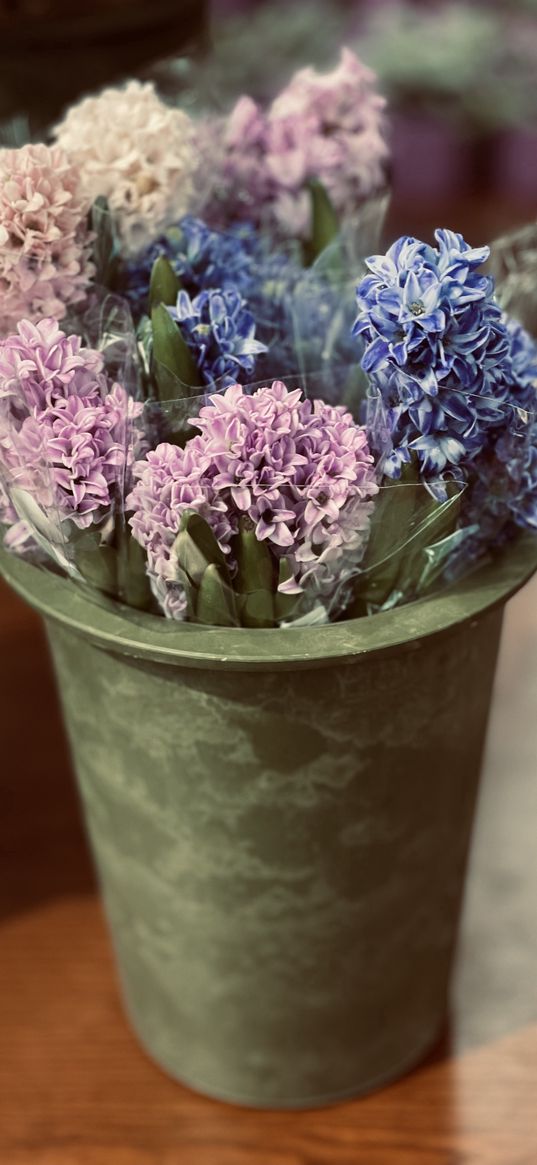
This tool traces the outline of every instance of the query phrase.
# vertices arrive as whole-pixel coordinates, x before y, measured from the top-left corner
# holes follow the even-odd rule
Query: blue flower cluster
[[[267,350],[265,345],[255,338],[255,321],[244,300],[236,288],[228,287],[201,291],[193,300],[185,290],[179,291],[176,306],[168,308],[170,315],[177,323],[198,367],[203,383],[222,386],[246,382],[251,379],[255,368],[256,358]]]
[[[353,331],[363,346],[361,365],[385,403],[394,448],[385,471],[398,477],[402,464],[416,454],[423,474],[431,477],[479,452],[486,439],[487,428],[504,417],[503,408],[511,399],[509,341],[500,310],[493,298],[493,280],[477,271],[488,255],[488,247],[471,249],[461,236],[450,231],[437,230],[438,249],[406,236],[396,242],[385,255],[368,260],[369,274],[358,284],[357,295],[359,312]]]
[[[381,418],[376,444],[384,443],[384,473],[397,479],[404,464],[414,460],[424,481],[447,474],[467,481],[461,523],[475,528],[472,553],[478,553],[485,544],[498,544],[514,525],[537,527],[537,427],[533,422],[537,404],[537,345],[519,324],[506,318],[495,301],[493,280],[479,270],[489,253],[486,247],[472,249],[459,234],[438,229],[436,248],[410,237],[400,238],[385,255],[367,260],[369,271],[357,287],[358,315],[353,331],[362,348],[361,365],[370,378],[372,401],[371,415]]]
[[[295,371],[296,360],[292,335],[291,316],[294,291],[304,274],[296,257],[284,251],[271,251],[267,240],[249,224],[239,223],[224,232],[209,228],[203,221],[192,216],[186,216],[124,266],[122,277],[122,292],[129,301],[135,320],[139,321],[147,310],[151,273],[154,262],[160,256],[167,257],[183,288],[194,299],[201,291],[232,290],[243,297],[256,321],[257,335],[269,350],[264,365],[264,376],[275,378]]]
[[[232,287],[242,294],[254,310],[263,304],[266,314],[273,302],[278,303],[282,295],[300,274],[300,269],[285,252],[270,253],[265,239],[249,224],[238,224],[223,232],[208,227],[203,221],[187,215],[125,265],[122,279],[124,292],[136,319],[146,311],[151,273],[154,262],[160,256],[166,257],[180,280],[182,287],[193,297],[203,290]]]
[[[477,557],[489,546],[498,545],[513,535],[519,526],[537,531],[537,423],[535,418],[537,407],[537,344],[519,323],[504,316],[503,320],[509,340],[513,394],[518,403],[509,410],[508,424],[491,428],[486,445],[470,464],[468,473],[469,487],[464,498],[461,518],[464,525],[473,528],[473,535],[463,549],[464,558]]]

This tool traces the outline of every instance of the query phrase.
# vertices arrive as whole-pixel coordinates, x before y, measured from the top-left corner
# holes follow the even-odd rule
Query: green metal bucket
[[[521,539],[508,554],[442,594],[375,617],[322,627],[279,630],[219,630],[176,625],[93,598],[68,581],[2,553],[4,577],[45,617],[80,786],[110,924],[128,1014],[146,1050],[172,1075],[209,1095],[253,1106],[308,1107],[359,1094],[394,1078],[419,1060],[436,1039],[445,1019],[450,972],[504,604],[537,568],[537,540]]]

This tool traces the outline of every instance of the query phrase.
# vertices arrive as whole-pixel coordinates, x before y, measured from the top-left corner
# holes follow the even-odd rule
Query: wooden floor
[[[0,912],[0,1165],[399,1165],[537,1165],[537,580],[511,603],[504,636],[454,991],[451,1029],[431,1060],[399,1083],[363,1100],[305,1114],[254,1113],[202,1099],[168,1079],[142,1052],[123,1017],[104,921],[95,891],[39,620],[3,587],[0,593],[2,788],[2,868]]]

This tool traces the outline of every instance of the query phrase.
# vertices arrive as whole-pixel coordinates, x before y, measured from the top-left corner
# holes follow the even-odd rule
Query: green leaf
[[[94,202],[90,211],[90,228],[95,234],[93,245],[93,259],[96,269],[94,280],[99,284],[113,290],[116,285],[120,248],[115,229],[114,222],[107,199],[103,196],[99,196]]]
[[[353,604],[349,609],[349,617],[365,612],[368,604],[381,605],[387,600],[395,586],[416,505],[417,495],[421,488],[418,484],[419,477],[417,465],[412,463],[404,467],[399,481],[382,487],[375,502],[366,552],[362,565],[362,571],[357,581],[356,598],[358,602],[357,609]]]
[[[79,531],[75,537],[69,539],[72,550],[74,563],[85,582],[106,594],[117,597],[117,556],[114,547],[102,543],[101,534],[98,529],[90,529]]]
[[[185,573],[192,584],[198,586],[207,568],[211,563],[211,558],[205,555],[188,532],[183,529],[177,536],[174,542],[172,552],[175,556],[180,570]]]
[[[301,594],[286,594],[276,590],[274,597],[274,612],[276,621],[278,624],[284,621],[298,616],[303,599]],[[279,567],[278,586],[293,577],[293,572],[290,566],[289,561],[286,557],[282,557],[279,562]]]
[[[151,589],[147,575],[147,562],[144,550],[132,535],[128,527],[122,523],[118,522],[116,530],[117,562],[117,588],[119,598],[128,605],[139,610],[146,611],[150,609],[152,605]]]
[[[227,571],[227,565],[226,557],[221,549],[211,528],[203,517],[196,510],[186,509],[181,516],[180,533],[185,533],[190,538],[197,549],[203,556],[207,564],[216,564]]]
[[[241,519],[239,533],[234,541],[234,547],[237,565],[236,589],[242,593],[246,593],[260,589],[266,589],[272,593],[274,582],[274,562],[266,542],[258,539],[248,520]]]
[[[201,580],[198,592],[196,615],[197,621],[210,626],[239,626],[239,619],[234,592],[227,582],[220,567],[213,564],[208,566]]]
[[[456,482],[450,482],[446,486],[449,496],[445,501],[437,502],[432,498],[429,508],[421,516],[415,532],[408,544],[397,582],[397,587],[404,596],[408,595],[412,596],[424,590],[434,581],[436,574],[433,569],[431,550],[439,543],[444,541],[454,533],[459,518],[462,492]]]
[[[412,599],[428,584],[431,574],[428,566],[431,546],[452,533],[457,524],[460,507],[461,488],[456,482],[446,482],[447,499],[443,501],[437,501],[422,482],[402,487],[402,482],[383,489],[375,509],[363,572],[359,577],[354,603],[347,609],[348,618],[367,614],[371,607],[382,607],[391,596],[398,595],[398,601]],[[416,472],[414,466],[406,467],[406,481]]]
[[[311,239],[307,249],[308,266],[312,264],[338,238],[340,231],[340,225],[339,220],[328,193],[322,183],[314,178],[308,183],[311,203]]]
[[[160,304],[151,311],[153,370],[160,400],[180,399],[188,395],[188,387],[199,386],[200,376],[194,360],[177,324],[172,319],[164,305]]]
[[[161,255],[155,261],[152,268],[149,293],[149,311],[160,304],[169,305],[176,305],[177,296],[181,286],[180,281],[176,275],[169,261],[165,256]]]
[[[185,572],[178,567],[176,570],[176,580],[183,588],[185,592],[187,604],[186,616],[187,620],[191,621],[195,619],[196,606],[197,600],[197,588],[191,581]]]
[[[275,624],[273,595],[266,589],[260,589],[238,595],[241,626],[251,628],[273,628]]]
[[[234,548],[237,564],[237,574],[234,580],[235,589],[242,597],[240,605],[242,626],[250,627],[269,627],[274,625],[274,612],[273,595],[275,576],[275,564],[265,541],[257,540],[254,528],[248,528],[250,524],[247,519],[241,519],[239,534],[234,540]]]

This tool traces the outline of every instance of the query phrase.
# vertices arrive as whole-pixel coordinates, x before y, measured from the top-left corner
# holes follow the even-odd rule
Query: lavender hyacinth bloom
[[[155,594],[168,618],[184,618],[186,603],[172,552],[184,508],[196,509],[211,526],[233,574],[236,567],[232,542],[241,518],[249,518],[259,540],[265,541],[276,561],[285,556],[291,565],[293,578],[282,589],[323,597],[328,607],[335,602],[339,590],[356,570],[364,552],[373,498],[377,492],[376,474],[364,431],[343,408],[303,399],[300,390],[289,391],[282,382],[275,382],[248,396],[239,384],[212,399],[193,424],[202,431],[183,448],[162,444],[134,466],[134,475],[139,479],[126,504],[134,511],[130,520],[134,536],[147,551],[149,576]]]
[[[38,413],[70,396],[100,398],[106,389],[107,382],[104,372],[104,361],[100,352],[83,347],[80,337],[64,334],[55,319],[43,319],[36,323],[22,319],[17,326],[17,332],[0,341],[0,415],[9,410],[13,418],[17,415],[23,416],[33,408]]]
[[[255,338],[255,321],[243,298],[235,288],[204,290],[192,300],[184,289],[179,292],[175,308],[168,307],[169,314],[177,323],[192,353],[204,383],[210,385],[218,381],[223,385],[245,382],[253,376],[257,356],[267,351],[267,347]]]
[[[79,338],[65,335],[53,319],[38,322],[20,321],[17,333],[0,342],[0,475],[11,506],[6,518],[11,522],[14,511],[42,529],[47,525],[53,541],[62,541],[58,530],[65,520],[82,529],[105,519],[119,499],[129,458],[129,428],[142,407],[131,400],[120,385],[110,385],[103,370],[103,357],[99,352],[83,347]]]
[[[60,521],[69,520],[81,530],[108,515],[117,500],[117,490],[122,480],[126,457],[126,431],[127,399],[125,391],[117,384],[102,400],[71,397],[26,418],[16,432],[0,428],[0,456],[10,482],[12,494],[19,498],[21,490],[36,502],[41,509]]]

